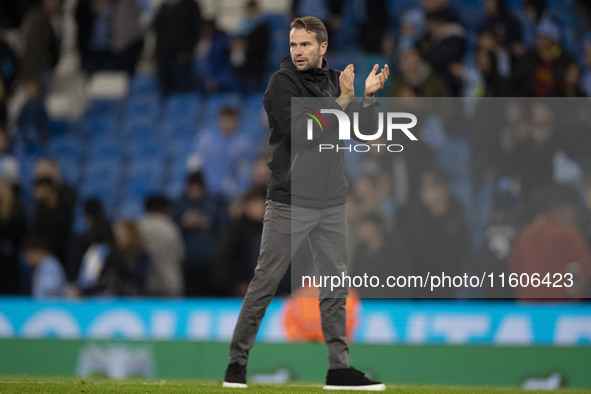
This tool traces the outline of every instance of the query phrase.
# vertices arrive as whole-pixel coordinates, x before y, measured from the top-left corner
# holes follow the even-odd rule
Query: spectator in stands
[[[117,296],[142,296],[146,295],[147,276],[150,269],[150,259],[145,247],[139,228],[135,222],[128,220],[120,220],[115,224],[113,229],[114,237],[114,246],[106,261],[99,283],[105,293]]]
[[[23,249],[25,253],[27,263],[33,268],[31,291],[32,296],[37,299],[45,299],[63,296],[65,292],[66,280],[61,264],[51,252],[43,238],[39,236],[33,235],[24,240]]]
[[[70,234],[71,224],[71,212],[65,201],[60,195],[58,188],[54,180],[47,177],[36,178],[34,189],[34,196],[36,204],[33,218],[32,229],[34,233],[42,237],[47,243],[48,250],[61,262],[65,261],[67,242]]]
[[[192,91],[195,86],[195,78],[193,68],[194,51],[200,37],[201,23],[201,11],[198,3],[193,0],[167,0],[162,3],[153,23],[153,28],[156,34],[156,57],[158,77],[162,94],[166,95],[176,91]]]
[[[144,45],[144,39],[145,27],[142,21],[142,10],[137,0],[116,0],[114,5],[112,25],[112,37],[113,69],[123,71],[130,75],[134,73]]]
[[[101,274],[105,267],[107,259],[112,249],[112,234],[109,226],[103,226],[95,225],[90,231],[90,245],[83,255],[78,276],[72,286],[68,288],[67,294],[74,297],[82,295],[83,296],[100,294],[104,291],[100,287]]]
[[[584,38],[583,43],[583,68],[581,80],[581,87],[586,96],[591,96],[591,34],[587,34]]]
[[[382,216],[374,213],[361,218],[357,231],[358,235],[358,242],[353,262],[352,275],[360,275],[377,276],[381,278],[385,278],[391,275],[407,275],[412,273],[408,254],[399,234],[395,233],[391,235]],[[411,297],[412,293],[409,288],[379,288],[363,287],[358,289],[360,297],[381,297],[385,298],[400,297]]]
[[[20,77],[25,84],[32,84],[36,87],[29,90],[42,90],[47,84],[51,70],[56,66],[60,55],[60,45],[61,25],[58,18],[61,11],[62,0],[41,0],[39,5],[31,8],[25,17],[22,24],[21,29],[23,47],[22,68]],[[34,99],[30,95],[28,99]]]
[[[221,237],[217,261],[214,274],[215,281],[227,296],[241,297],[245,295],[250,281],[253,277],[259,251],[265,211],[265,204],[266,194],[259,190],[251,190],[245,197],[244,212],[242,216],[231,221],[224,231]],[[285,291],[285,286],[282,286],[279,292]],[[289,292],[289,284],[286,291]]]
[[[10,151],[10,138],[7,131],[0,124],[0,177],[2,177],[15,188],[19,185],[20,179],[20,171],[19,164],[17,160]]]
[[[497,43],[508,50],[514,56],[522,56],[525,52],[525,48],[523,45],[522,28],[519,22],[511,13],[506,0],[485,0],[484,3],[486,15],[484,19],[478,28],[478,31],[488,31],[492,32]]]
[[[255,153],[249,140],[240,127],[240,118],[236,108],[226,107],[219,112],[219,126],[213,129],[202,130],[196,137],[194,150],[189,156],[187,164],[190,171],[198,171],[202,172],[207,188],[214,197],[223,199],[228,201],[239,196],[246,191],[250,184],[250,164]]]
[[[147,198],[145,202],[146,215],[139,221],[140,231],[151,262],[150,269],[148,273],[146,287],[148,295],[160,297],[179,297],[183,295],[183,285],[182,264],[184,257],[184,251],[182,235],[178,227],[171,218],[171,203],[165,196],[154,195]]]
[[[476,54],[476,70],[463,69],[462,72],[466,89],[464,96],[473,97],[511,97],[513,92],[510,80],[499,73],[498,58],[496,54],[490,50],[483,48],[478,48]]]
[[[535,101],[531,106],[529,126],[525,138],[521,139],[516,145],[511,157],[508,158],[508,164],[510,167],[510,172],[518,180],[522,194],[526,198],[538,189],[552,183],[553,181],[553,157],[561,148],[560,140],[555,131],[555,116],[554,111],[547,103],[540,101]]]
[[[48,118],[45,108],[44,99],[53,70],[57,64],[60,56],[61,23],[59,19],[62,4],[62,0],[42,0],[39,5],[32,7],[27,13],[21,26],[22,56],[21,60],[20,79],[26,98],[25,104],[22,108],[17,121],[18,130],[24,137],[26,142],[36,145],[46,143],[48,136]]]
[[[439,169],[433,169],[424,173],[421,182],[419,203],[409,207],[407,211],[401,215],[401,231],[410,254],[413,270],[417,274],[425,274],[429,271],[442,271],[450,275],[460,274],[468,251],[468,236],[463,208],[449,190],[448,175]],[[456,292],[448,288],[437,295],[443,297],[453,297]]]
[[[68,221],[70,228],[73,221],[74,206],[76,202],[77,196],[76,190],[63,181],[59,165],[54,159],[47,157],[42,157],[35,163],[34,175],[35,179],[48,178],[52,180],[57,187],[58,192],[61,203],[64,205],[67,211],[67,215],[64,219]]]
[[[517,95],[523,97],[541,97],[556,96],[558,93],[558,88],[560,76],[566,72],[567,57],[559,46],[560,36],[560,30],[557,24],[549,19],[545,19],[539,23],[537,29],[536,44],[535,49],[530,51],[521,59],[517,65],[513,83],[515,87]]]
[[[84,215],[84,219],[86,227],[83,233],[73,235],[68,252],[68,257],[66,270],[68,278],[73,279],[78,277],[81,265],[84,259],[84,255],[89,251],[93,243],[98,241],[100,244],[100,239],[103,237],[106,243],[111,243],[112,237],[110,230],[110,224],[104,213],[103,207],[100,200],[91,198],[85,201],[83,207]]]
[[[401,90],[405,85],[414,90],[422,97],[449,97],[449,90],[444,82],[438,75],[434,73],[430,65],[422,59],[418,52],[414,49],[409,49],[402,52],[400,58],[400,73],[393,79],[393,83],[390,92],[391,96],[399,97],[401,94]]]
[[[450,19],[448,13],[441,11],[435,11],[427,13],[427,20],[428,32],[426,36],[420,40],[417,46],[423,58],[429,63],[433,70],[441,76],[446,84],[451,95],[458,96],[461,90],[461,79],[456,76],[453,71],[461,62],[466,50],[466,32],[462,25]]]
[[[581,89],[581,82],[582,70],[580,65],[574,57],[568,56],[565,60],[564,73],[559,75],[557,82],[556,95],[562,97],[584,97],[586,96],[585,92]]]
[[[19,70],[17,56],[11,47],[4,39],[0,38],[0,128],[5,128],[7,123],[6,106],[9,98],[15,88]]]
[[[232,67],[230,61],[230,36],[224,31],[217,26],[216,20],[212,19],[204,22],[202,42],[208,42],[207,49],[204,60],[205,68],[202,75],[204,90],[209,93],[221,92],[226,91],[231,89],[235,82]]]
[[[510,256],[510,272],[518,274],[524,273],[530,275],[537,273],[541,275],[543,281],[545,273],[549,273],[551,282],[556,283],[558,275],[564,276],[559,282],[563,287],[545,286],[539,286],[517,287],[516,296],[522,299],[551,298],[555,299],[568,298],[584,298],[589,296],[589,277],[591,273],[591,256],[589,250],[581,233],[574,225],[575,221],[577,196],[575,191],[565,186],[554,186],[545,193],[547,197],[546,206],[531,224],[522,231],[515,243]],[[572,282],[571,286],[564,285]]]
[[[521,224],[514,203],[510,200],[498,193],[493,210],[492,217],[484,230],[482,242],[482,248],[469,260],[469,273],[474,274],[485,272],[496,275],[508,272],[508,265],[510,252]],[[507,290],[499,287],[489,286],[485,285],[483,290],[478,294],[487,298],[503,298],[507,296]]]
[[[446,20],[452,23],[456,23],[462,25],[462,21],[456,9],[451,5],[449,0],[423,0],[422,4],[425,14],[436,13],[442,14]]]
[[[546,0],[524,0],[523,9],[526,18],[522,20],[522,25],[523,39],[526,49],[531,49],[535,46],[537,26],[543,20],[549,17],[547,10],[548,6]]]
[[[112,46],[113,18],[115,3],[111,0],[81,0],[77,2],[76,14],[76,18],[78,30],[78,42],[81,58],[82,69],[89,74],[99,70],[109,70],[112,66]]]
[[[210,294],[212,290],[210,285],[211,265],[215,262],[217,226],[217,219],[218,215],[216,201],[208,194],[202,174],[198,172],[194,172],[189,176],[185,190],[182,196],[175,206],[175,220],[182,232],[185,249],[184,275],[185,279],[185,294],[189,296],[205,295]]]
[[[238,30],[236,37],[231,46],[231,62],[235,69],[240,81],[242,93],[247,94],[261,92],[264,80],[267,75],[269,53],[271,34],[269,24],[264,20],[256,0],[249,0],[246,4],[246,17],[242,22]]]
[[[357,35],[361,50],[367,53],[381,53],[383,49],[385,36],[389,21],[388,1],[384,0],[358,0],[354,2],[354,17],[357,24]]]
[[[10,182],[0,176],[0,294],[16,294],[19,289],[19,258],[20,246],[26,232],[26,218],[25,213],[16,197]]]
[[[399,52],[403,53],[410,50],[414,50],[418,41],[424,36],[426,27],[425,15],[422,9],[418,8],[412,8],[402,13],[400,20],[401,27],[400,28],[400,35],[398,39],[398,48]]]

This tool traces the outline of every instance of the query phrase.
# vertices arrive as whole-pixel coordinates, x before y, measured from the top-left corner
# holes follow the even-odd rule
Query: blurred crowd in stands
[[[360,76],[375,63],[389,63],[393,72],[384,96],[407,98],[426,97],[503,98],[503,107],[473,129],[447,120],[423,130],[422,143],[399,157],[372,155],[355,162],[348,208],[351,231],[349,255],[353,273],[364,273],[394,256],[399,267],[426,267],[436,261],[447,272],[514,270],[572,272],[580,279],[576,290],[554,296],[588,297],[591,231],[591,113],[585,99],[564,101],[591,95],[591,0],[296,0],[284,14],[268,14],[257,1],[245,1],[242,20],[235,31],[227,32],[193,0],[164,0],[157,6],[141,0],[76,0],[72,8],[80,69],[89,78],[99,71],[122,71],[131,77],[129,96],[121,100],[89,100],[84,117],[76,121],[50,118],[45,103],[62,53],[64,0],[0,0],[0,30],[18,33],[18,41],[0,38],[0,294],[32,294],[37,297],[106,295],[119,296],[243,296],[256,264],[265,207],[268,146],[262,95],[267,79],[288,52],[288,25],[293,16],[314,15],[325,21],[329,34],[328,64],[337,69],[354,62]],[[154,65],[153,76],[138,73],[139,63],[146,60]],[[560,97],[554,101],[510,101],[510,97]],[[460,289],[447,296],[492,296]],[[490,110],[476,104],[473,110],[480,119]],[[152,52],[144,48],[150,34],[156,39]],[[567,111],[555,112],[552,103],[566,103]],[[288,278],[278,292],[290,293]],[[357,93],[364,82],[358,76]],[[520,294],[533,299],[541,294]],[[420,296],[409,292],[400,296]]]

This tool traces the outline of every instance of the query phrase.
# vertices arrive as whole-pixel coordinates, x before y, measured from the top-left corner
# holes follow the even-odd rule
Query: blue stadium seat
[[[143,216],[144,212],[144,207],[142,199],[137,198],[137,199],[130,198],[126,198],[116,209],[115,215],[116,219],[127,219],[136,220]]]
[[[159,94],[159,84],[157,79],[155,76],[143,74],[136,74],[132,79],[130,85],[130,96],[140,96],[148,94]]]
[[[164,115],[164,119],[185,118],[191,119],[195,122],[198,118],[201,106],[201,98],[198,94],[192,93],[174,93],[169,96],[165,105]]]
[[[92,143],[91,143],[89,155],[92,160],[120,160],[124,158],[125,152],[125,145],[121,138],[97,138],[99,139],[94,139]]]
[[[56,157],[56,159],[60,167],[60,171],[62,175],[62,177],[66,183],[73,186],[78,184],[80,177],[81,170],[80,169],[80,162],[79,158]]]
[[[142,139],[132,140],[130,143],[129,153],[132,160],[139,159],[158,159],[160,160],[164,158],[165,152],[166,147],[163,141],[155,139],[141,138]]]
[[[122,100],[110,100],[96,99],[90,101],[87,106],[85,114],[86,118],[101,117],[107,117],[116,119],[121,113],[122,104]]]
[[[155,119],[159,118],[161,110],[161,106],[160,96],[151,94],[153,95],[145,95],[134,97],[130,97],[127,105],[126,112],[127,117],[131,116],[149,119]]]
[[[195,136],[197,129],[197,122],[193,120],[182,117],[176,118],[164,118],[161,128],[161,135],[167,137],[179,137],[191,140]]]
[[[165,166],[163,160],[156,158],[149,158],[145,159],[137,159],[130,162],[127,168],[127,181],[136,181],[142,183],[152,183],[158,185],[163,184]]]
[[[157,126],[157,122],[153,119],[148,119],[141,117],[130,116],[126,120],[123,125],[123,134],[128,137],[139,138],[154,138],[157,134],[158,129]]]
[[[195,147],[194,142],[194,138],[188,138],[179,137],[172,139],[168,140],[167,145],[167,153],[173,162],[177,160],[185,161],[188,155]]]
[[[65,138],[53,137],[50,143],[49,151],[51,156],[58,159],[62,159],[79,160],[83,153],[84,148],[82,140],[77,138]]]
[[[89,161],[86,166],[84,174],[84,183],[88,183],[90,182],[98,184],[118,184],[121,178],[121,160],[109,160]]]
[[[227,107],[232,107],[238,110],[240,110],[242,106],[242,101],[240,95],[236,93],[219,93],[209,96],[209,97],[205,104],[205,114],[208,119],[213,118],[217,118],[217,115],[222,108]]]
[[[74,122],[63,120],[50,119],[49,122],[48,129],[52,139],[74,134],[76,130],[76,125]]]
[[[117,129],[117,122],[115,118],[109,117],[94,117],[86,119],[85,124],[85,129],[89,134],[94,135],[99,135],[114,134]]]

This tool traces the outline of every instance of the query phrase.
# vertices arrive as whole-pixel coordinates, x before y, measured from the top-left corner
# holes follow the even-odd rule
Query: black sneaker
[[[226,370],[223,385],[224,388],[247,388],[246,379],[246,366],[240,364],[236,362],[231,362],[228,366]]]
[[[352,367],[339,369],[329,369],[327,375],[326,384],[322,389],[329,390],[352,390],[375,391],[383,391],[387,388],[384,384],[370,379],[362,372],[357,370]]]

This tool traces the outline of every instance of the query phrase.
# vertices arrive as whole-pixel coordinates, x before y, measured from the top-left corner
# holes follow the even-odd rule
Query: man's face
[[[417,51],[413,50],[409,50],[402,53],[401,64],[401,71],[405,76],[409,76],[415,74],[418,70],[421,64],[421,59]]]
[[[316,37],[316,33],[309,32],[304,29],[299,29],[293,28],[290,32],[290,52],[293,63],[298,71],[305,71],[313,68],[322,66],[322,58],[326,51],[328,43],[326,42],[319,44]]]
[[[238,118],[236,115],[232,114],[222,114],[219,119],[220,128],[223,133],[227,135],[233,133],[237,130],[238,126]]]
[[[28,264],[34,267],[38,265],[44,259],[46,255],[45,251],[39,249],[33,248],[34,249],[29,249],[25,251],[25,258]]]

